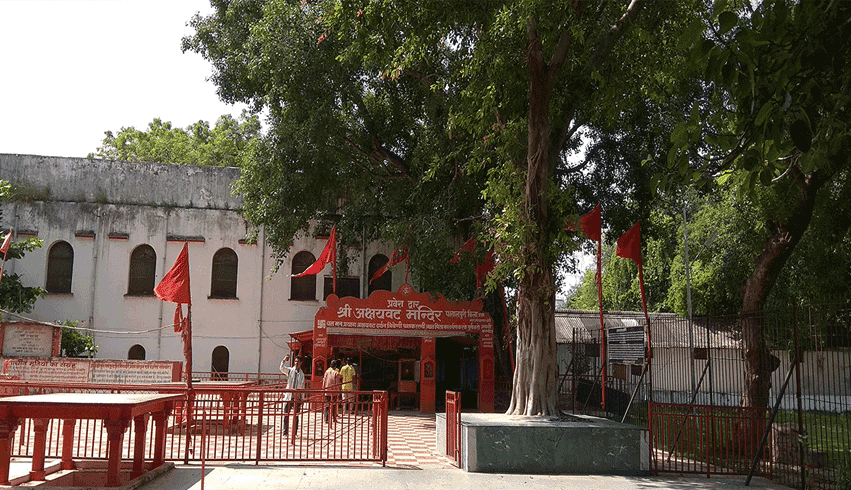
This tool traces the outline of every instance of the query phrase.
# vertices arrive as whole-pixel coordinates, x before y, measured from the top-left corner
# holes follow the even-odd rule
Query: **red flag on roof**
[[[334,272],[336,277],[336,226],[334,226],[329,236],[328,241],[319,258],[310,266],[304,271],[292,277],[298,278],[305,276],[318,274],[329,262],[333,263],[335,271]]]
[[[191,304],[188,250],[188,244],[186,241],[174,264],[161,281],[154,289],[155,294],[160,300],[181,304]]]
[[[589,239],[596,241],[601,241],[601,206],[599,203],[592,211],[581,217],[578,224]],[[566,230],[571,231],[578,231],[576,223],[571,223]]]
[[[642,263],[641,252],[641,243],[640,222],[637,222],[633,227],[618,239],[616,254],[621,257],[631,259],[640,267]]]
[[[370,280],[370,284],[371,283],[380,277],[389,270],[389,268],[394,266],[404,261],[409,259],[408,248],[404,246],[395,250],[386,264],[377,270],[376,272]],[[407,279],[407,272],[406,277]]]
[[[11,228],[9,232],[6,236],[2,244],[2,246],[0,246],[0,253],[6,254],[8,251],[11,243],[13,232]]]

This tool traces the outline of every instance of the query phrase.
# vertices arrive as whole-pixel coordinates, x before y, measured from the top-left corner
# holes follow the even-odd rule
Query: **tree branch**
[[[618,40],[624,35],[627,24],[634,20],[637,16],[643,2],[643,0],[632,0],[626,11],[616,23],[611,27],[606,35],[597,47],[586,68],[587,72],[602,65],[603,62],[614,47]]]

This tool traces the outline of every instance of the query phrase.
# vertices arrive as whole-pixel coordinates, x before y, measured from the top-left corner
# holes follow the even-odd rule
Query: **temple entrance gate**
[[[480,299],[470,302],[453,302],[440,295],[436,296],[426,293],[418,293],[408,284],[403,284],[396,293],[380,290],[365,299],[330,295],[315,317],[312,339],[313,387],[321,386],[321,378],[331,359],[339,355],[340,350],[357,345],[383,346],[386,352],[396,352],[393,361],[383,360],[385,366],[398,361],[395,389],[390,395],[400,404],[411,398],[415,399],[421,413],[434,413],[436,406],[438,371],[437,356],[437,338],[464,338],[465,344],[476,346],[468,351],[477,353],[474,369],[466,368],[465,373],[453,373],[453,378],[460,374],[459,379],[467,379],[472,372],[476,377],[477,406],[480,412],[492,412],[494,408],[494,355],[493,322],[489,314],[482,311],[483,305]],[[411,358],[410,352],[419,352],[419,358]]]

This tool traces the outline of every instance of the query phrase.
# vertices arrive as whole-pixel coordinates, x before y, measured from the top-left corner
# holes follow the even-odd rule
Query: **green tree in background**
[[[239,167],[250,157],[252,145],[261,136],[261,126],[257,115],[249,115],[244,112],[238,120],[229,115],[223,115],[216,122],[212,129],[207,121],[199,121],[184,129],[173,127],[170,122],[164,122],[158,118],[153,119],[144,132],[133,127],[122,127],[116,135],[111,131],[106,131],[104,140],[96,152],[89,154],[87,158],[97,158],[130,161],[143,161],[164,163],[232,167]]]
[[[10,274],[5,269],[0,282],[0,308],[15,313],[23,313],[30,312],[38,299],[44,296],[46,292],[43,288],[24,286],[18,273]],[[21,259],[26,253],[42,246],[42,239],[29,238],[25,240],[12,241],[6,257],[7,260]],[[7,181],[0,181],[0,200],[9,199],[12,193],[12,186]],[[0,240],[4,239],[9,229],[0,230]],[[0,253],[0,261],[3,257]]]
[[[742,311],[741,286],[752,272],[755,259],[759,256],[765,243],[766,223],[782,196],[777,196],[773,188],[758,188],[744,198],[740,197],[737,187],[729,183],[712,186],[712,191],[701,195],[690,192],[687,211],[692,310],[695,316],[733,315]],[[851,291],[851,235],[847,226],[849,207],[847,180],[841,179],[842,186],[832,186],[821,193],[815,207],[813,220],[774,286],[768,300],[768,305],[787,305],[797,302],[816,304],[838,298],[847,298]],[[646,222],[652,233],[644,242],[644,256],[649,308],[654,311],[667,311],[686,317],[688,312],[683,217],[671,209],[662,214],[661,204],[657,202],[657,209]],[[603,302],[606,310],[640,310],[641,306],[635,267],[629,268],[630,262],[614,257],[614,244],[604,245]],[[595,310],[598,306],[594,271],[587,271],[581,284],[568,300],[572,308]],[[657,281],[655,277],[666,276],[665,280]]]
[[[741,289],[742,332],[748,383],[741,403],[749,408],[767,406],[771,374],[779,365],[779,360],[769,352],[763,335],[760,316],[775,285],[813,220],[814,211],[823,193],[843,194],[851,146],[848,129],[849,111],[848,67],[851,60],[851,5],[847,2],[767,0],[761,3],[716,1],[709,23],[693,22],[684,40],[692,46],[692,57],[702,69],[706,82],[713,87],[712,97],[702,106],[696,105],[689,121],[679,124],[672,133],[673,146],[668,159],[670,167],[689,177],[709,172],[738,186],[740,197],[751,196],[764,213],[761,249]],[[700,160],[692,159],[690,149],[706,141],[714,148]],[[847,226],[836,234],[837,238],[847,234]],[[843,226],[847,219],[834,223]]]
[[[63,326],[61,340],[61,350],[64,357],[83,357],[92,358],[99,348],[94,342],[94,338],[81,332],[77,328],[80,322],[68,321],[60,322]]]

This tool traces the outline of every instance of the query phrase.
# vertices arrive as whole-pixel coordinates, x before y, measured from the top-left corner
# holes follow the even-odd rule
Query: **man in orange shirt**
[[[336,419],[336,401],[338,397],[337,393],[340,389],[342,381],[338,370],[340,365],[340,360],[334,359],[324,374],[323,379],[323,388],[325,391],[325,396],[326,406],[324,412],[324,421],[332,425]]]

